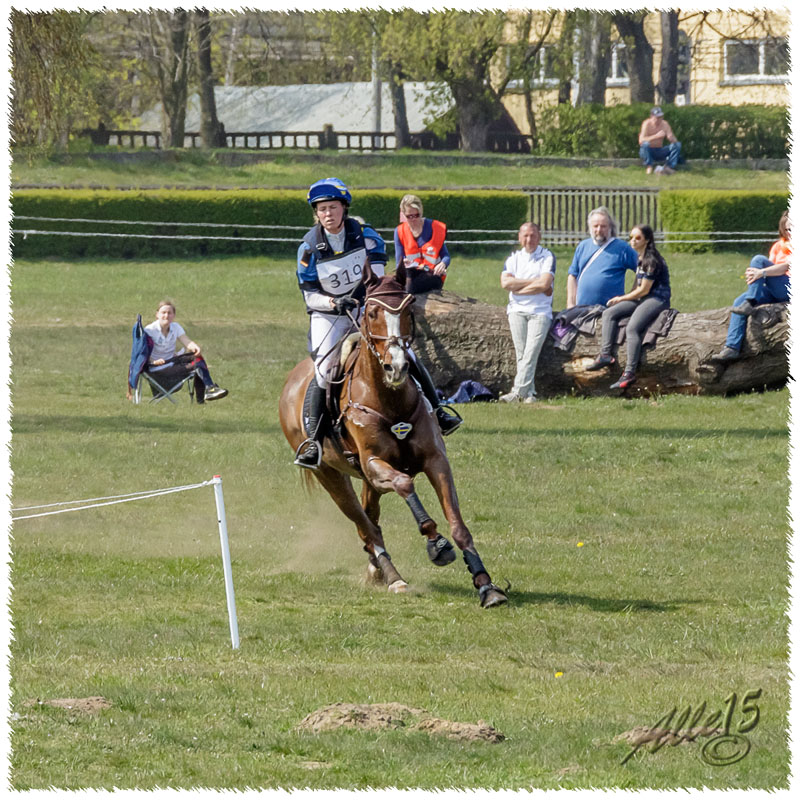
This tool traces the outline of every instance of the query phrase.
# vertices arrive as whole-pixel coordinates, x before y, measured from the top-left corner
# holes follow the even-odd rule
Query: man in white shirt
[[[517,370],[512,390],[498,399],[502,402],[537,403],[534,378],[539,355],[549,330],[552,318],[552,298],[555,267],[555,257],[549,250],[540,246],[541,232],[538,224],[529,221],[520,227],[518,236],[522,249],[512,253],[506,261],[501,277],[501,287],[510,291],[507,312],[510,329],[516,353]]]

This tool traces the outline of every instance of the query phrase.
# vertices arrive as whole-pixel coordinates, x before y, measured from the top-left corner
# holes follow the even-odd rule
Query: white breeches
[[[312,312],[310,322],[308,341],[310,351],[315,363],[316,380],[319,387],[325,389],[328,385],[328,377],[332,367],[336,366],[340,351],[339,344],[343,338],[357,330],[347,315],[336,316]],[[360,310],[352,312],[354,318],[359,319]]]

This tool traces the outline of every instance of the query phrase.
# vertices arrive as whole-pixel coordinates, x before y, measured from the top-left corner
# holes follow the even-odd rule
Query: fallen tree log
[[[730,312],[728,308],[677,314],[668,335],[643,349],[635,384],[626,391],[628,396],[676,393],[719,395],[784,386],[788,378],[787,340],[789,328],[787,305],[780,303],[760,306],[748,323],[746,340],[739,360],[722,364],[711,362],[709,357],[724,346]],[[428,366],[437,386],[449,395],[465,380],[477,380],[497,395],[510,390],[516,370],[515,355],[505,309],[444,291],[418,295],[415,305],[417,325],[416,351]],[[538,396],[545,397],[567,394],[598,395],[618,394],[607,387],[618,378],[625,364],[625,344],[620,345],[617,353],[618,365],[590,373],[585,369],[599,353],[602,322],[597,319],[594,335],[579,334],[570,352],[555,347],[549,336],[539,358],[535,380]]]

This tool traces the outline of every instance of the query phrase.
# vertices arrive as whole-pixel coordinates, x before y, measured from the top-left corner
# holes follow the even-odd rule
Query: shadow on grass
[[[565,606],[582,606],[598,612],[608,613],[625,612],[666,612],[675,611],[687,605],[699,604],[705,601],[686,599],[661,603],[647,599],[637,599],[614,597],[596,597],[588,595],[562,592],[539,592],[515,590],[513,586],[507,590],[510,605],[535,605],[553,604]],[[456,595],[462,598],[473,598],[477,596],[476,591],[470,586],[459,587],[446,584],[430,583],[431,589],[444,594]],[[499,586],[504,589],[504,583],[500,580]]]
[[[102,431],[127,434],[150,431],[175,432],[204,434],[215,433],[255,433],[267,435],[282,434],[279,424],[253,421],[249,424],[210,417],[198,417],[191,419],[186,417],[138,418],[127,416],[102,416],[42,415],[14,414],[11,429],[15,435],[45,432],[54,429],[64,432],[82,433],[90,431],[96,433]],[[197,409],[194,413],[202,414],[204,409]]]

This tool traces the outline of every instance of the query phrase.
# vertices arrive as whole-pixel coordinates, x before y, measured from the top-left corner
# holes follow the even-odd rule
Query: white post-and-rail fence
[[[226,518],[221,477],[217,475],[210,480],[195,484],[127,494],[60,502],[41,505],[12,508],[12,521],[16,521],[76,511],[80,511],[103,506],[131,502],[204,487],[212,485],[214,490],[222,557],[231,642],[233,649],[238,649],[240,644]],[[37,511],[37,513],[19,514],[25,511]],[[44,512],[40,509],[51,509]]]
[[[37,228],[14,227],[11,232],[18,236],[54,236],[94,237],[183,241],[192,240],[279,243],[296,244],[309,226],[266,224],[244,224],[201,222],[184,222],[71,218],[16,215],[13,220],[40,223],[94,224],[102,228],[96,231],[52,230]],[[587,237],[587,215],[595,207],[588,194],[582,201],[565,193],[562,203],[553,205],[547,213],[551,216],[538,216],[533,204],[533,219],[541,224],[542,244],[546,246],[574,246]],[[686,231],[664,232],[656,229],[652,222],[646,222],[654,228],[657,241],[662,244],[711,244],[716,243],[761,245],[775,241],[777,231]],[[449,229],[447,244],[479,248],[490,246],[518,247],[517,229]],[[637,218],[634,206],[616,209],[613,202],[608,207],[620,226],[619,235],[623,237],[629,228],[637,224],[644,224],[648,217]],[[140,233],[102,230],[103,226],[145,226],[165,228],[204,229],[200,234],[177,231],[173,234]],[[276,236],[262,236],[225,235],[226,230],[239,232],[248,230],[277,232]],[[378,228],[389,246],[393,247],[393,229]],[[205,233],[211,229],[221,229],[220,234]],[[618,201],[623,204],[624,192]]]

